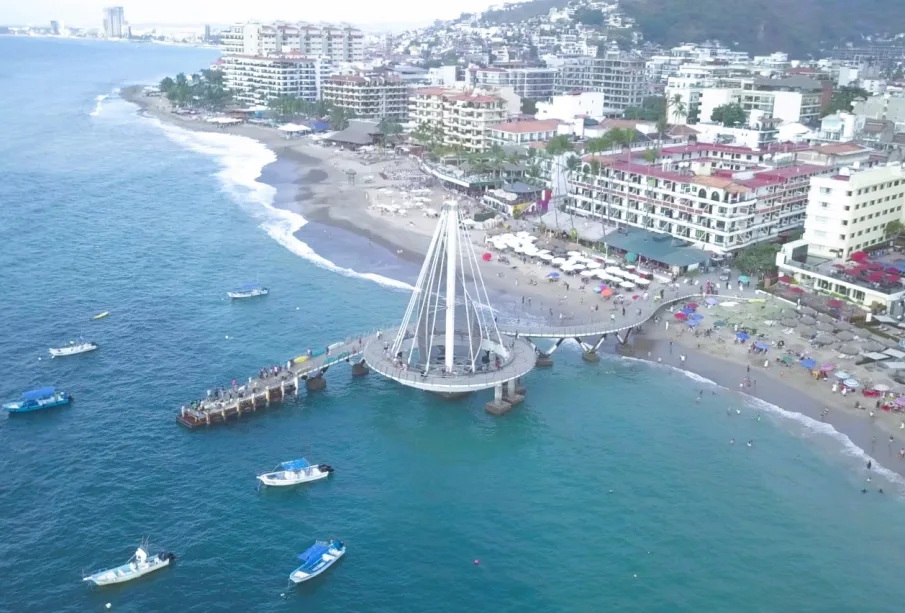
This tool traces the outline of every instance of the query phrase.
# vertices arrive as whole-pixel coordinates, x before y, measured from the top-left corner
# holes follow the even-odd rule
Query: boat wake
[[[877,460],[857,445],[846,435],[838,431],[830,424],[812,418],[801,413],[790,411],[755,397],[739,392],[748,407],[769,413],[790,424],[794,425],[796,433],[803,438],[819,435],[830,438],[840,446],[843,455],[857,461],[857,466],[862,467],[871,460],[874,472],[905,491],[905,478],[880,464]],[[720,385],[710,379],[668,364],[654,363],[644,359],[622,356],[620,360],[643,363],[649,366],[665,368],[680,374],[697,383],[713,386],[725,391],[736,392]]]
[[[94,117],[98,116],[101,112],[104,100],[109,98],[108,94],[97,95],[94,109],[88,114]]]
[[[274,240],[293,253],[324,269],[352,278],[364,279],[389,288],[412,290],[412,286],[407,283],[372,273],[363,273],[339,266],[317,253],[307,244],[296,237],[295,233],[309,222],[301,214],[278,208],[273,205],[276,194],[274,187],[258,181],[263,168],[277,159],[275,153],[263,144],[251,138],[238,135],[190,131],[150,117],[146,118],[155,122],[171,140],[191,150],[213,157],[222,168],[216,174],[224,191],[261,221],[260,227]]]

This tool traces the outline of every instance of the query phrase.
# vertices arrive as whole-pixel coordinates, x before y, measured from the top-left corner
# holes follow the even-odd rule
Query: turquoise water
[[[591,367],[568,344],[556,354],[556,367],[529,375],[527,403],[502,419],[484,414],[485,395],[449,403],[371,376],[354,382],[345,368],[330,370],[327,391],[226,427],[189,433],[174,422],[178,406],[210,389],[344,336],[400,317],[408,296],[381,276],[410,282],[412,268],[342,232],[304,225],[305,245],[290,236],[304,222],[269,208],[274,190],[253,182],[269,154],[259,146],[224,135],[190,135],[143,118],[112,92],[121,85],[203,66],[215,57],[209,50],[0,38],[0,110],[6,119],[0,146],[0,273],[6,293],[0,349],[0,398],[9,399],[36,385],[56,385],[73,393],[76,403],[59,411],[0,420],[0,611],[100,611],[108,601],[114,611],[724,611],[894,611],[905,592],[898,575],[905,558],[900,487],[876,474],[865,495],[864,458],[819,425],[789,418],[666,368],[610,357]],[[175,566],[125,586],[95,590],[80,582],[81,572],[125,562],[143,536],[179,555]],[[289,491],[255,491],[254,474],[299,455],[337,467],[331,481]],[[350,552],[328,575],[298,589],[286,586],[296,555],[317,538],[345,539]],[[46,348],[81,334],[101,344],[98,352],[66,360],[47,360]],[[226,288],[254,278],[272,288],[268,298],[234,305],[223,299]],[[107,309],[109,318],[90,322],[91,315]]]

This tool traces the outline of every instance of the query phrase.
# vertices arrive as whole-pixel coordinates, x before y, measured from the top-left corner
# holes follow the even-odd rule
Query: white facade
[[[856,135],[860,130],[864,123],[864,119],[849,113],[841,112],[824,117],[821,121],[821,125],[816,137],[817,140],[833,142],[849,142],[854,140]]]
[[[321,94],[321,84],[331,72],[329,63],[317,59],[307,58],[296,55],[246,56],[226,53],[222,58],[222,67],[226,87],[232,91],[237,101],[252,104],[264,103],[269,99],[285,96],[296,97],[311,101],[319,99]]]
[[[492,126],[505,122],[509,114],[506,108],[508,103],[503,97],[493,94],[484,94],[477,91],[465,92],[440,88],[425,88],[412,91],[410,98],[409,121],[416,126],[425,125],[431,128],[439,128],[442,134],[443,144],[450,147],[461,147],[464,151],[482,152],[490,147],[490,130]]]
[[[571,121],[578,116],[583,115],[593,118],[598,118],[604,116],[605,104],[605,94],[601,92],[583,92],[579,93],[554,96],[551,101],[538,103],[537,108],[536,118],[541,120],[556,119],[563,121]]]
[[[116,38],[123,38],[127,33],[127,28],[125,22],[123,7],[119,6],[105,8],[103,12],[104,16],[103,24],[105,37],[109,39]]]
[[[364,33],[348,25],[333,26],[278,22],[268,23],[249,22],[244,24],[236,24],[221,32],[222,45],[225,54],[236,54],[254,56],[280,55],[294,52],[307,57],[326,59],[334,63],[364,61]]]
[[[804,239],[809,245],[809,254],[829,258],[847,258],[854,252],[868,248],[884,241],[886,227],[889,222],[903,219],[903,206],[905,202],[905,171],[900,164],[860,170],[843,168],[835,177],[812,177],[808,200]]]
[[[322,99],[340,108],[354,112],[356,118],[373,119],[381,119],[386,118],[404,122],[407,117],[409,101],[407,84],[396,75],[372,74],[365,73],[357,75],[334,75],[325,80],[322,87]]]

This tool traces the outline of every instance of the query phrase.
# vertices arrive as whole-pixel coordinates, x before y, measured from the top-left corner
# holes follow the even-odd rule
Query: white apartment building
[[[252,105],[266,102],[270,99],[286,96],[296,97],[311,101],[320,99],[322,82],[331,74],[330,63],[317,59],[300,56],[297,52],[283,55],[253,56],[234,54],[223,54],[221,63],[226,87],[233,92],[234,98],[238,101]]]
[[[103,10],[103,27],[105,37],[109,39],[122,38],[128,35],[128,27],[126,24],[124,16],[124,10],[122,6],[115,6],[113,7],[108,7]]]
[[[559,67],[555,84],[555,93],[559,95],[575,91],[603,92],[605,96],[605,103],[608,111],[618,112],[633,106],[640,106],[648,91],[646,76],[645,60],[639,57],[615,51],[608,51],[603,58],[582,57],[578,58],[566,58]]]
[[[840,112],[823,117],[818,131],[815,140],[834,142],[849,142],[854,140],[863,127],[864,123],[864,117],[854,115],[850,113]]]
[[[460,147],[466,151],[481,152],[490,147],[490,127],[505,122],[508,116],[506,100],[499,95],[483,93],[477,90],[466,92],[441,88],[424,88],[412,91],[409,112],[409,121],[416,125],[439,126],[442,131],[443,144],[452,147]]]
[[[513,91],[521,98],[525,98],[536,101],[549,99],[553,94],[556,69],[550,68],[503,68],[493,67],[481,68],[473,67],[466,72],[466,86],[472,88],[495,88],[512,87]]]
[[[407,83],[396,75],[374,74],[365,73],[356,75],[337,75],[327,78],[322,84],[322,99],[338,107],[352,111],[357,118],[378,119],[387,118],[402,122],[408,117],[409,97]]]
[[[838,174],[830,177],[815,177],[811,181],[803,239],[809,244],[809,255],[828,258],[847,258],[854,252],[869,248],[886,240],[885,229],[889,222],[903,219],[903,206],[905,202],[905,170],[900,164],[863,169],[842,168]]]
[[[526,146],[532,143],[541,143],[551,140],[557,133],[560,123],[557,119],[547,120],[527,120],[504,123],[491,126],[490,131],[490,143],[502,146],[508,146],[517,145]]]
[[[604,116],[605,108],[605,94],[598,92],[575,92],[567,94],[555,96],[548,102],[541,102],[537,104],[536,118],[541,120],[556,119],[563,121],[570,122],[579,116],[586,116],[590,118],[599,118]]]
[[[713,111],[716,107],[732,103],[739,104],[747,111],[763,111],[767,115],[787,123],[815,123],[819,118],[824,95],[823,85],[815,80],[799,77],[792,77],[784,79],[767,79],[763,78],[743,79],[739,87],[706,87],[699,90],[699,109],[700,121],[709,123]]]
[[[337,26],[279,22],[266,23],[251,22],[231,26],[220,33],[224,54],[235,54],[253,56],[282,55],[295,52],[303,56],[328,60],[332,63],[364,62],[364,35],[362,31],[346,24]]]

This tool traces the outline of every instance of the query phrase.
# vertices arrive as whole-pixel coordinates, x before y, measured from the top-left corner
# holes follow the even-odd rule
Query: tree
[[[567,135],[557,135],[547,142],[545,149],[550,156],[555,157],[564,153],[573,151],[573,144]]]
[[[776,255],[780,248],[778,245],[770,243],[758,243],[744,248],[739,252],[734,261],[735,266],[744,273],[750,275],[772,273],[776,267],[775,261]]]
[[[723,105],[717,106],[713,111],[711,115],[711,121],[721,124],[726,127],[737,127],[745,124],[747,119],[746,112],[740,104],[736,103],[730,103]]]
[[[661,117],[666,116],[666,104],[665,99],[661,96],[648,96],[643,99],[641,107],[628,107],[623,113],[623,118],[630,119],[648,121],[656,121]]]
[[[537,112],[537,106],[536,101],[525,98],[521,98],[521,106],[520,110],[522,114],[531,115],[535,115]]]
[[[584,7],[577,10],[574,15],[574,20],[578,23],[591,26],[602,26],[605,20],[603,13],[599,10]]]
[[[171,77],[167,76],[160,82],[159,87],[160,91],[166,94],[176,86],[175,81]]]
[[[823,116],[839,112],[851,112],[853,105],[856,101],[866,100],[871,94],[862,88],[854,86],[843,86],[833,92],[830,102],[824,110]]]
[[[885,231],[885,237],[888,239],[897,237],[905,234],[905,224],[898,220],[894,220],[889,222],[886,226]]]
[[[648,149],[643,152],[642,157],[647,161],[652,164],[658,159],[659,155],[659,150],[655,149]]]
[[[348,128],[349,124],[349,120],[355,117],[355,113],[351,110],[335,106],[329,111],[329,121],[330,125],[333,130],[342,130]]]
[[[681,123],[681,120],[688,116],[688,109],[681,94],[675,94],[666,101],[667,109],[672,117],[676,118],[675,123]]]

